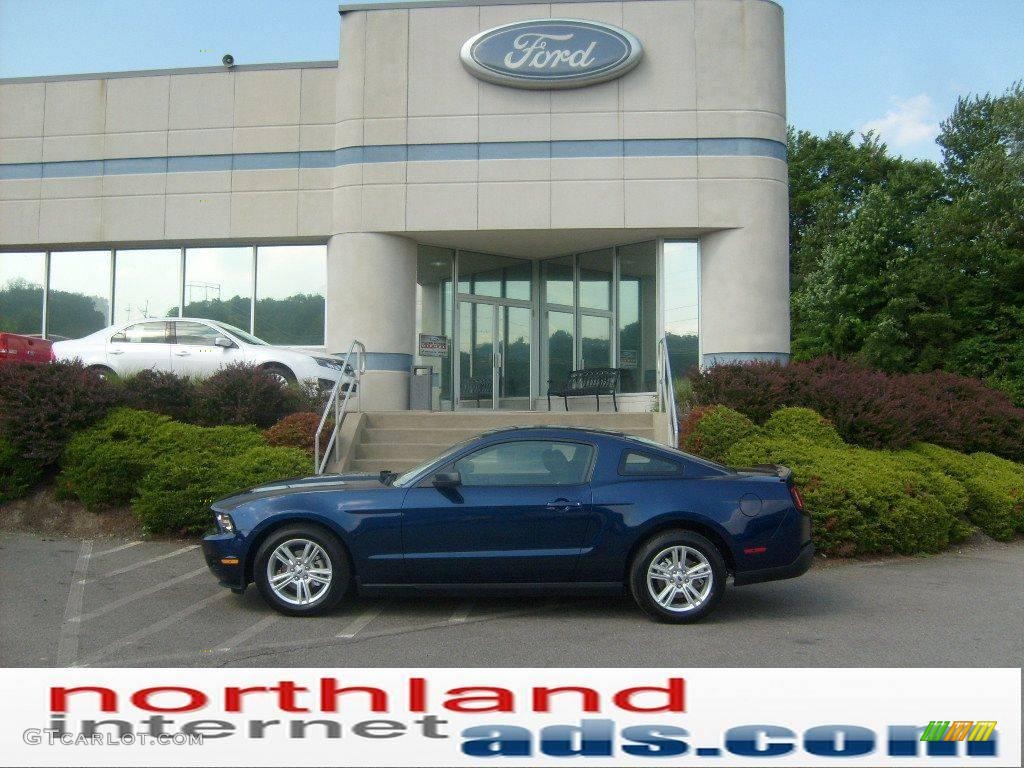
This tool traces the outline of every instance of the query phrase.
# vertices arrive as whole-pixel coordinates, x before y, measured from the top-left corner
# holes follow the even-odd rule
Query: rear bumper
[[[212,573],[217,577],[220,584],[237,592],[244,591],[247,585],[245,577],[244,556],[237,537],[231,534],[218,533],[205,537],[202,544],[205,560]],[[229,564],[232,559],[236,560],[236,564]]]
[[[789,564],[762,569],[737,572],[734,576],[734,585],[740,586],[770,581],[794,578],[802,575],[808,571],[813,561],[814,547],[812,543],[808,542],[803,546],[795,559]]]

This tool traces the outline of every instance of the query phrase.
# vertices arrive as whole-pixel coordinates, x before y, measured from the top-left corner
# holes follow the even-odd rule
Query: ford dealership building
[[[113,323],[180,315],[224,320],[274,343],[344,352],[355,338],[368,348],[364,409],[406,409],[413,366],[431,366],[433,408],[545,409],[547,384],[578,368],[617,368],[626,407],[649,409],[658,373],[657,343],[665,338],[674,371],[731,360],[786,360],[789,350],[786,129],[782,9],[770,0],[592,0],[534,4],[489,0],[425,0],[340,6],[340,60],[0,80],[0,330],[73,339]]]

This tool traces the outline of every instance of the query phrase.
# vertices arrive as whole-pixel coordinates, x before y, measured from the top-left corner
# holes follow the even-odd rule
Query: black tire
[[[297,383],[297,378],[293,372],[286,366],[279,364],[269,364],[264,366],[263,370],[281,379],[284,385],[292,385]]]
[[[272,532],[262,543],[256,555],[253,568],[253,579],[265,601],[278,612],[292,616],[307,616],[320,615],[334,608],[349,590],[352,582],[350,562],[344,548],[333,534],[318,526],[312,525],[295,524],[286,526]],[[305,604],[291,602],[281,597],[271,585],[268,564],[278,548],[290,541],[309,541],[319,546],[326,557],[331,572],[330,583]],[[274,569],[282,576],[289,571],[282,562],[275,561]],[[318,558],[310,564],[322,569],[324,562]],[[311,589],[316,590],[318,583],[314,582]],[[290,594],[291,590],[283,586],[284,591]],[[296,593],[292,598],[300,599]]]
[[[117,373],[112,369],[108,367],[100,365],[89,366],[87,370],[101,379],[106,381],[117,379],[118,377]]]
[[[672,623],[687,623],[698,621],[712,611],[724,593],[727,571],[723,558],[717,547],[705,537],[687,530],[672,530],[654,536],[640,547],[630,567],[629,587],[633,597],[640,608],[655,620]],[[668,562],[671,556],[665,554],[674,547],[684,547],[699,554],[711,568],[710,584],[696,577],[688,581],[681,572],[679,582],[675,581],[674,566],[669,562],[668,572],[672,573],[672,586],[676,587],[676,592],[671,592],[668,598],[673,608],[660,604],[649,587],[648,572],[654,560]],[[691,569],[702,563],[696,555],[683,553],[688,563],[692,563]],[[692,600],[694,592],[703,597],[691,607],[685,598],[688,593]],[[670,582],[667,578],[651,582],[668,588]],[[682,596],[674,603],[676,594]]]

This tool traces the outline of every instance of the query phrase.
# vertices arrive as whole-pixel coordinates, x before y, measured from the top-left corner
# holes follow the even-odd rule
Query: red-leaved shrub
[[[287,415],[263,433],[269,445],[283,447],[296,447],[313,456],[314,440],[321,416],[312,412],[300,412]],[[321,435],[321,451],[325,448],[330,432],[329,422]]]
[[[827,357],[782,366],[770,363],[722,364],[691,374],[694,402],[698,405],[724,404],[750,417],[755,423],[763,423],[773,411],[785,406],[809,407],[831,421],[845,441],[870,448],[900,449],[920,440],[966,452],[984,451],[1018,461],[1024,460],[1024,409],[1013,405],[1007,395],[979,380],[939,371],[916,374],[889,374],[845,360]]]
[[[56,463],[74,433],[91,425],[103,417],[115,401],[116,393],[111,385],[76,361],[37,365],[13,363],[0,366],[0,432],[19,457],[46,466]]]

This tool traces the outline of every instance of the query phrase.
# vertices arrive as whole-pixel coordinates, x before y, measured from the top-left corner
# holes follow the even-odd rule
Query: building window
[[[699,343],[699,279],[700,269],[699,246],[696,242],[670,242],[664,244],[663,288],[664,324],[670,363],[674,380],[684,378],[689,370],[700,364]]]
[[[459,271],[459,293],[480,296],[529,301],[531,297],[532,275],[532,261],[510,257],[466,251],[460,251],[458,267]]]
[[[114,324],[139,319],[179,316],[181,297],[181,249],[147,249],[143,250],[118,250],[115,257],[114,306]]]
[[[580,281],[579,302],[580,308],[610,311],[612,294],[614,249],[608,249],[580,254],[579,259]]]
[[[621,392],[652,392],[656,387],[657,353],[657,243],[647,242],[618,248],[619,274],[617,301],[618,363]]]
[[[326,277],[326,245],[301,245],[297,246],[270,246],[257,248],[256,277],[256,295],[253,334],[271,344],[310,346],[324,345]]]
[[[75,252],[51,252],[49,274],[46,333],[48,338],[56,340],[80,338],[110,325],[111,251],[87,251]]]
[[[243,329],[251,328],[252,320],[253,266],[253,247],[230,247],[226,248],[190,248],[186,250],[185,261],[184,304],[183,316],[207,319],[227,323]]]
[[[452,395],[453,374],[452,370],[453,350],[452,317],[453,307],[452,284],[454,252],[450,249],[420,245],[417,254],[416,317],[417,340],[415,366],[429,366],[432,370],[431,393],[432,408],[439,410],[451,410],[454,405]],[[420,335],[437,338],[424,338],[420,345]]]
[[[0,254],[0,330],[8,332],[30,335],[41,335],[43,331],[43,304],[45,276],[45,252],[9,252]]]

